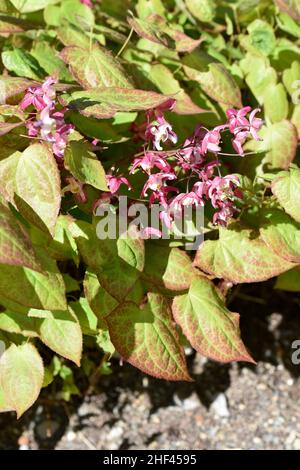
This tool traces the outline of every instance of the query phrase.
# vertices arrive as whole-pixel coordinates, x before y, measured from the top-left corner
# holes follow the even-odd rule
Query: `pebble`
[[[191,411],[196,409],[200,407],[201,405],[200,401],[196,393],[191,393],[193,394],[188,397],[182,400],[176,393],[173,396],[173,400],[176,405],[182,408],[187,411]]]
[[[217,396],[217,397],[211,405],[210,410],[214,412],[216,416],[223,418],[227,418],[230,416],[230,412],[228,407],[227,400],[226,396],[222,393]]]

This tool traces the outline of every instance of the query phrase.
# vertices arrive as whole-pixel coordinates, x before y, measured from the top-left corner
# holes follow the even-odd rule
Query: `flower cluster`
[[[174,219],[181,214],[185,206],[203,207],[208,201],[215,210],[212,223],[226,226],[237,210],[235,202],[243,197],[240,187],[240,179],[235,175],[222,176],[220,170],[221,164],[217,156],[222,154],[221,148],[222,138],[222,133],[229,132],[232,136],[232,146],[240,157],[245,155],[243,146],[248,138],[259,140],[258,133],[264,122],[256,116],[260,109],[251,110],[248,106],[238,110],[230,108],[227,112],[228,120],[224,125],[220,125],[211,130],[199,125],[191,136],[185,140],[181,148],[170,150],[164,150],[163,145],[167,142],[177,144],[177,137],[170,123],[165,119],[164,112],[173,109],[175,101],[170,99],[164,106],[146,113],[146,122],[132,127],[135,139],[142,138],[145,142],[144,150],[136,155],[130,170],[130,174],[141,171],[146,175],[147,179],[141,192],[141,198],[148,198],[149,205],[158,202],[163,208],[161,218],[170,230]],[[122,183],[129,186],[128,180],[123,176],[108,176],[108,182],[111,192],[115,194]],[[186,192],[182,192],[179,188],[182,180],[188,181]]]
[[[54,155],[59,159],[63,158],[68,139],[70,132],[74,129],[73,125],[65,123],[64,116],[66,109],[57,109],[56,104],[56,92],[54,86],[57,81],[54,77],[50,77],[40,86],[29,87],[19,106],[23,110],[33,106],[34,111],[30,112],[29,118],[26,124],[29,138],[36,138],[51,143]]]

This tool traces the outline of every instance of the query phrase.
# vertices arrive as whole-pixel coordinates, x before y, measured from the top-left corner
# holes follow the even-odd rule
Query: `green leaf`
[[[245,347],[241,339],[239,327],[239,314],[231,312],[225,306],[212,282],[203,277],[197,276],[193,280],[188,293],[174,298],[172,310],[175,320],[180,326],[183,332],[191,344],[199,353],[212,359],[220,362],[241,361],[254,362]]]
[[[89,224],[82,222],[77,222],[74,234],[80,253],[86,265],[96,272],[100,282],[104,289],[112,296],[119,301],[122,301],[132,289],[141,275],[141,270],[143,265],[144,247],[142,240],[129,240],[122,242],[112,239],[99,239],[96,234],[97,228]]]
[[[296,105],[295,105],[293,113],[291,120],[292,124],[296,127],[298,134],[298,140],[300,140],[300,104]]]
[[[290,95],[291,95],[292,97],[296,90],[295,84],[297,84],[297,81],[300,80],[300,65],[298,61],[294,61],[291,66],[290,68],[284,70],[283,72],[282,79],[285,86]]]
[[[35,270],[40,271],[41,267],[35,253],[29,237],[25,230],[13,215],[9,209],[0,203],[0,263],[9,265],[22,266]]]
[[[268,93],[269,88],[275,86],[277,83],[277,73],[275,69],[271,67],[268,59],[264,57],[260,57],[256,55],[248,53],[244,59],[240,63],[241,68],[246,75],[246,83],[257,100],[261,106],[264,102],[264,97],[266,93]]]
[[[284,86],[280,83],[278,84],[269,86],[264,95],[264,105],[265,113],[266,117],[270,119],[274,123],[282,121],[288,117],[289,105],[286,92]],[[276,106],[274,106],[274,102],[276,102]]]
[[[3,51],[1,55],[3,64],[8,71],[14,72],[17,76],[24,77],[32,79],[40,79],[44,77],[45,73],[38,63],[36,59],[29,53],[25,50],[19,48],[15,48],[14,50]]]
[[[117,300],[113,297],[101,286],[96,273],[89,270],[87,270],[85,274],[84,284],[84,288],[85,296],[92,310],[100,320],[101,320],[109,314],[116,308],[118,304]]]
[[[82,141],[72,141],[67,148],[64,158],[66,168],[71,172],[73,176],[81,182],[92,186],[103,191],[108,191],[105,172],[100,162],[95,154],[88,149],[88,144]]]
[[[28,317],[26,314],[14,311],[13,312],[9,311],[4,311],[6,312],[0,313],[0,330],[10,333],[20,334],[27,337],[39,337],[39,324],[40,320],[38,320]]]
[[[55,310],[66,310],[65,286],[62,277],[57,268],[55,263],[48,257],[39,252],[39,258],[42,262],[43,274],[27,268],[16,266],[0,265],[0,297],[6,298],[26,307],[31,307],[36,309]]]
[[[145,267],[142,278],[159,288],[167,289],[177,291],[188,289],[193,278],[197,270],[192,265],[191,259],[189,257],[184,251],[177,248],[168,248],[157,243],[146,242],[146,258]]]
[[[98,330],[98,318],[90,307],[87,298],[82,297],[76,302],[70,302],[70,307],[74,314],[78,320],[83,334],[88,335],[96,335]]]
[[[298,0],[275,0],[275,2],[281,10],[289,15],[299,23],[300,21],[300,6]]]
[[[258,152],[266,152],[266,155],[262,162],[268,165],[268,170],[275,169],[286,169],[294,159],[296,155],[298,140],[297,130],[293,124],[288,120],[284,120],[267,126],[264,126],[259,133],[261,141],[252,141],[247,144],[245,148],[251,150]]]
[[[227,70],[223,64],[215,63],[209,63],[207,72],[202,72],[193,68],[193,63],[190,62],[189,55],[188,57],[183,59],[184,69],[188,77],[189,78],[198,82],[203,90],[209,97],[218,102],[228,106],[232,106],[240,108],[242,106],[241,101],[241,93],[234,79]]]
[[[83,88],[111,87],[132,88],[132,83],[126,76],[125,72],[117,59],[113,57],[109,51],[95,44],[91,48],[86,49],[76,46],[67,47],[60,54],[62,58],[69,66],[71,73],[77,82],[81,84]]]
[[[232,224],[226,229],[224,228],[220,229],[220,236],[219,240],[207,240],[203,242],[198,251],[194,262],[195,266],[216,277],[225,279],[234,283],[241,283],[258,282],[266,280],[292,268],[293,264],[280,257],[269,248],[259,236],[253,234],[251,230],[241,227],[237,224]]]
[[[40,336],[42,341],[52,350],[58,354],[74,362],[79,367],[80,363],[82,351],[82,334],[80,326],[75,316],[67,311],[62,311],[60,312],[52,312],[51,317],[45,318],[42,322],[40,328]]]
[[[63,0],[61,7],[61,15],[60,20],[63,24],[63,22],[68,22],[85,30],[90,30],[94,27],[95,19],[93,9],[88,6],[81,3],[80,0]]]
[[[17,205],[26,218],[34,224],[43,229],[46,227],[52,235],[53,235],[60,207],[61,199],[60,176],[55,159],[52,153],[46,145],[37,143],[30,146],[25,150],[19,159],[16,171],[16,192],[19,197],[16,201]]]
[[[278,209],[269,209],[264,212],[262,221],[262,225],[260,229],[260,233],[263,240],[271,250],[284,259],[291,262],[300,263],[300,224],[298,224],[284,212]]]
[[[174,109],[174,112],[185,115],[202,113],[209,111],[199,107],[194,103],[186,92],[181,87],[179,83],[175,78],[171,71],[163,64],[156,64],[151,66],[150,70],[147,74],[147,78],[151,80],[163,94],[172,94],[176,99],[176,105]]]
[[[72,77],[63,61],[59,56],[55,49],[50,46],[46,41],[37,41],[34,47],[31,51],[31,55],[36,59],[42,68],[46,71],[48,75],[52,75],[57,76],[63,81],[67,81],[68,82],[72,81]]]
[[[284,290],[291,292],[300,292],[300,267],[296,267],[284,273],[283,273],[277,278],[276,283],[274,287],[275,289]]]
[[[212,22],[215,16],[216,12],[216,2],[213,0],[185,0],[186,5],[188,9],[196,19],[200,20],[199,21],[208,23]]]
[[[12,344],[3,354],[0,359],[0,383],[4,396],[5,401],[8,407],[16,411],[18,419],[35,401],[38,397],[43,384],[44,368],[42,360],[39,354],[33,345],[29,344],[25,344],[18,346]]]
[[[14,6],[16,9],[22,13],[29,13],[41,10],[47,6],[48,4],[53,3],[53,0],[38,0],[38,3],[37,0],[10,0],[10,1]]]
[[[300,169],[296,168],[291,168],[290,171],[281,172],[272,182],[272,191],[281,205],[288,214],[300,223]]]
[[[261,53],[267,56],[271,54],[275,47],[276,43],[276,38],[272,26],[266,22],[262,20],[257,19],[249,25],[247,29],[248,29],[251,48],[252,47],[257,50]]]
[[[156,14],[153,14],[144,20],[128,17],[127,20],[132,29],[141,37],[155,43],[157,43],[163,46],[174,49],[178,52],[190,52],[196,48],[201,43],[201,39],[196,40],[191,38],[178,29],[172,27],[167,24],[164,18]]]
[[[277,22],[280,28],[281,29],[286,32],[294,36],[299,39],[300,37],[300,26],[289,15],[285,13],[281,13],[277,18]]]
[[[159,106],[168,101],[169,97],[153,92],[134,89],[109,87],[107,88],[99,88],[76,92],[69,95],[65,94],[61,96],[61,100],[64,105],[68,105],[72,108],[78,109],[84,116],[92,116],[101,119],[105,119],[113,117],[118,111],[122,111],[126,112],[131,111],[141,111],[151,109]]]
[[[179,337],[172,319],[171,311],[168,303],[165,298],[159,295],[149,293],[147,303],[139,307],[132,302],[125,302],[113,311],[106,319],[109,326],[110,337],[116,349],[123,358],[130,363],[144,372],[159,378],[163,378],[167,380],[190,380],[185,361],[183,348],[179,345]]]

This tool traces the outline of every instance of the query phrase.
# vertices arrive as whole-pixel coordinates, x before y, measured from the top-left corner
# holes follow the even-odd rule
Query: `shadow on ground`
[[[243,340],[257,363],[270,364],[274,366],[281,364],[292,379],[297,379],[300,375],[300,366],[293,365],[291,359],[292,351],[291,346],[294,340],[300,339],[299,305],[300,297],[296,294],[273,290],[272,281],[266,283],[243,286],[230,301],[229,309],[241,313],[241,328]],[[258,366],[245,363],[236,365],[215,363],[209,360],[201,362],[198,355],[192,354],[188,356],[189,368],[195,380],[193,383],[173,383],[147,377],[147,396],[149,400],[149,416],[174,404],[174,395],[179,403],[196,394],[201,404],[207,411],[218,395],[223,394],[230,388],[232,367],[236,367],[240,375],[245,368],[256,374]],[[22,445],[27,445],[23,437],[30,432],[34,436],[35,448],[54,448],[64,435],[71,419],[86,400],[82,397],[67,405],[55,404],[42,399],[22,418],[17,422],[12,414],[0,415],[0,449],[17,449]],[[104,377],[99,385],[99,393],[104,419],[99,426],[113,428],[128,405],[127,396],[138,396],[145,392],[145,375],[128,365],[120,366],[116,360],[113,364],[114,374]],[[90,425],[98,411],[91,411],[82,415],[79,413],[73,428],[74,433],[80,433]],[[147,449],[160,432],[153,432],[152,437],[145,437],[144,444]],[[130,441],[125,437],[119,445],[120,449],[130,449]],[[179,432],[173,428],[174,440]],[[263,404],[257,403],[258,410]]]

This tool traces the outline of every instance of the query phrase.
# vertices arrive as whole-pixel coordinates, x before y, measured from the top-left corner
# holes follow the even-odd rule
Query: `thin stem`
[[[134,30],[132,27],[127,38],[123,45],[117,54],[116,57],[119,57],[125,49],[130,41],[132,35]]]

